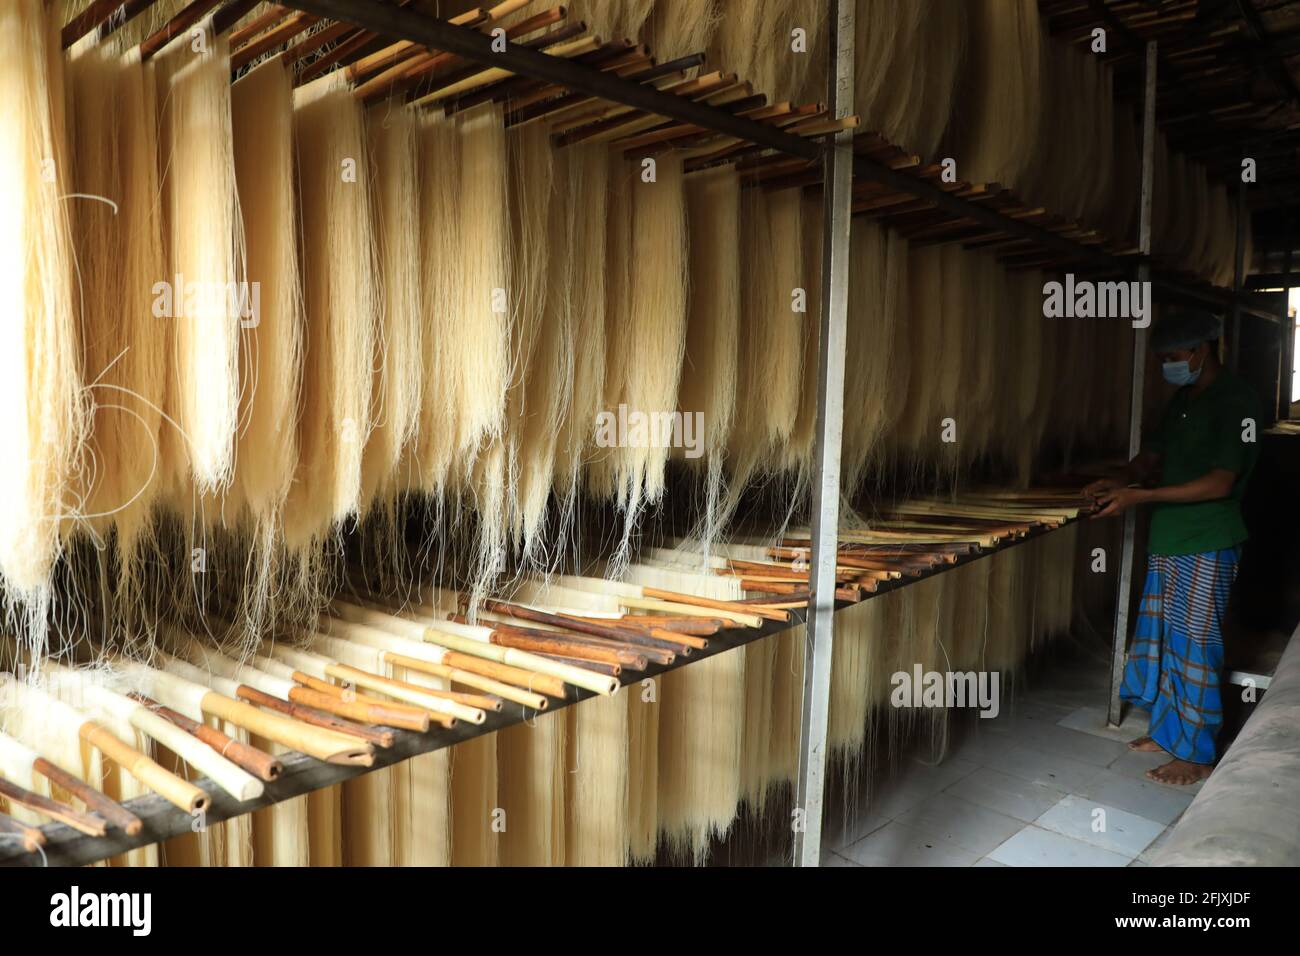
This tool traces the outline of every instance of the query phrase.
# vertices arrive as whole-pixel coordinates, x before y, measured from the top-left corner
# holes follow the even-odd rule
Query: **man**
[[[1123,678],[1121,697],[1151,711],[1149,734],[1129,743],[1132,750],[1169,753],[1173,760],[1147,773],[1150,780],[1185,786],[1209,776],[1216,756],[1216,735],[1222,723],[1220,684],[1224,656],[1221,624],[1246,533],[1240,507],[1245,485],[1259,454],[1254,438],[1262,403],[1247,384],[1220,365],[1215,345],[1222,332],[1222,320],[1204,312],[1181,312],[1158,322],[1152,331],[1152,348],[1160,355],[1164,380],[1178,387],[1158,427],[1120,480],[1101,479],[1086,489],[1101,505],[1098,517],[1112,516],[1138,505],[1151,505],[1148,569],[1135,632]]]

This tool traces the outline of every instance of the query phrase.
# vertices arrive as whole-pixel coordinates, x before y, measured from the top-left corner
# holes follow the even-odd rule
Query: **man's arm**
[[[1227,468],[1215,468],[1199,478],[1184,483],[1155,488],[1115,488],[1101,495],[1098,502],[1104,507],[1094,517],[1105,517],[1117,514],[1135,505],[1155,503],[1193,503],[1223,499],[1230,495],[1236,479],[1236,473]]]
[[[1155,451],[1148,449],[1142,451],[1135,457],[1114,477],[1098,479],[1084,488],[1084,495],[1096,497],[1131,484],[1145,484],[1156,476],[1161,458]]]

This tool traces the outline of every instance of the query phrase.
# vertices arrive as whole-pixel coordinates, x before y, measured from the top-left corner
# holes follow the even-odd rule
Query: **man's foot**
[[[1158,783],[1181,786],[1193,784],[1205,779],[1211,774],[1213,767],[1209,764],[1200,764],[1178,759],[1174,759],[1168,763],[1146,772],[1146,777]]]
[[[1144,735],[1132,741],[1128,744],[1129,749],[1141,752],[1160,752],[1163,748],[1153,740],[1150,736]]]

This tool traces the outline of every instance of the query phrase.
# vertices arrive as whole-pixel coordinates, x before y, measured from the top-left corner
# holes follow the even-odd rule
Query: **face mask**
[[[1177,361],[1162,363],[1162,373],[1166,382],[1176,386],[1182,386],[1194,384],[1199,378],[1202,371],[1201,367],[1192,372],[1188,361]]]

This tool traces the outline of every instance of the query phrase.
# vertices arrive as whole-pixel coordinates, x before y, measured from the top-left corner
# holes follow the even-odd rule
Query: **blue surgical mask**
[[[1162,373],[1166,382],[1176,386],[1184,386],[1193,384],[1199,379],[1202,369],[1191,370],[1189,361],[1176,361],[1162,363]]]

